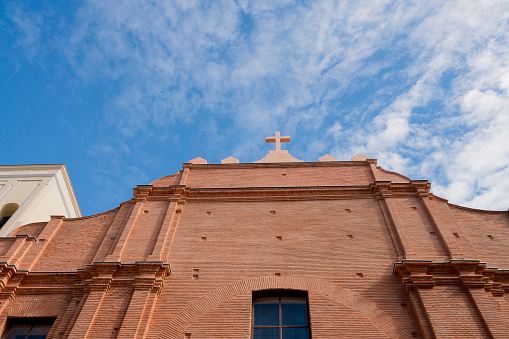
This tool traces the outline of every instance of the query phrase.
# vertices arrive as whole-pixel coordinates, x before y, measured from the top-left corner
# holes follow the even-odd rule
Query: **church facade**
[[[136,187],[132,198],[113,210],[82,218],[52,217],[50,221],[20,226],[8,237],[0,238],[0,326],[5,338],[40,334],[52,338],[247,338],[509,338],[509,212],[476,210],[454,205],[430,193],[430,183],[425,180],[412,180],[400,174],[386,171],[373,159],[359,155],[348,161],[339,161],[328,155],[315,162],[301,162],[280,148],[279,142],[290,141],[278,134],[268,142],[275,142],[277,148],[257,163],[240,163],[230,156],[220,164],[208,164],[201,157],[185,163],[179,172]]]

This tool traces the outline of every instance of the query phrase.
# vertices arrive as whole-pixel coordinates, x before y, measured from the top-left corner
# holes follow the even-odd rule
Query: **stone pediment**
[[[287,150],[270,150],[268,154],[263,158],[257,161],[254,162],[257,163],[269,163],[288,162],[303,162],[303,160],[301,160],[297,159],[290,154]]]

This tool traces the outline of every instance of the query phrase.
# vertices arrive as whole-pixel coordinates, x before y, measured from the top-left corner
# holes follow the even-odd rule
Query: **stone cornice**
[[[133,263],[107,262],[96,262],[76,271],[34,271],[18,270],[15,266],[0,262],[0,295],[9,296],[16,294],[34,294],[75,293],[82,294],[84,290],[108,291],[112,284],[128,285],[149,290],[153,292],[159,293],[164,284],[164,279],[171,274],[170,264],[159,261],[141,261]]]
[[[501,296],[509,292],[509,270],[487,267],[485,263],[472,259],[452,259],[448,261],[440,262],[434,262],[430,260],[404,260],[394,263],[394,267],[393,272],[399,276],[402,280],[402,284],[406,291],[422,288],[433,288],[437,285],[461,285],[466,288],[483,288],[487,291],[491,291],[494,296]]]
[[[189,167],[193,170],[202,169],[242,169],[249,168],[247,169],[260,168],[294,168],[317,167],[334,167],[357,166],[369,166],[369,163],[364,161],[332,161],[328,162],[289,162],[267,163],[239,163],[217,164],[196,164],[184,163],[183,168]],[[376,159],[371,159],[374,160],[376,163]]]
[[[409,183],[395,183],[391,181],[387,180],[376,180],[369,185],[375,194],[379,198],[384,198],[401,196],[416,195],[421,196],[429,194],[429,190],[431,185],[427,180],[413,180]]]
[[[246,187],[224,188],[192,188],[188,190],[187,200],[194,201],[223,200],[244,201],[287,201],[310,200],[347,199],[359,199],[374,198],[369,186],[360,185],[358,186],[315,186],[297,187]]]
[[[177,201],[181,204],[187,200],[202,201],[210,199],[226,199],[240,201],[275,200],[283,200],[344,199],[361,199],[377,197],[379,198],[412,196],[423,194],[423,187],[429,191],[429,183],[423,180],[410,183],[393,183],[390,181],[376,181],[368,185],[314,186],[289,186],[267,187],[229,187],[207,188],[194,188],[183,185],[173,185],[165,187],[154,187],[151,185],[140,185],[133,189],[134,195],[133,201]]]

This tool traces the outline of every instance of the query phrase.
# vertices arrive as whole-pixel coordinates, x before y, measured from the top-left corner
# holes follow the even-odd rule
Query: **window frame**
[[[308,329],[308,335],[309,339],[312,338],[310,322],[310,315],[309,306],[308,291],[296,290],[273,289],[271,290],[253,291],[252,296],[251,324],[251,338],[254,338],[254,330],[258,328],[270,328],[279,329],[279,338],[282,339],[283,337],[283,328],[304,328]],[[307,321],[307,325],[295,326],[284,326],[282,323],[282,298],[297,298],[304,299],[306,303]],[[278,308],[279,326],[255,326],[254,304],[258,300],[264,298],[278,298]]]
[[[12,329],[19,326],[23,326],[27,327],[30,326],[28,332],[25,336],[25,339],[29,335],[32,330],[37,326],[50,326],[50,331],[56,319],[51,317],[29,317],[25,318],[19,317],[21,318],[7,318],[7,320],[4,331],[0,337],[2,339],[7,339]]]

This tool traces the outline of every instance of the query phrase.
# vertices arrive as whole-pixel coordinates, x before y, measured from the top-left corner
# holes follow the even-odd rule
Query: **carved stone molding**
[[[393,272],[401,278],[402,284],[406,291],[422,288],[433,288],[437,285],[444,285],[457,284],[469,289],[474,288],[484,288],[485,291],[489,291],[495,296],[502,296],[509,291],[509,270],[487,267],[485,263],[472,259],[452,259],[448,261],[440,262],[434,262],[430,260],[409,260],[405,259],[400,262],[395,262]]]

